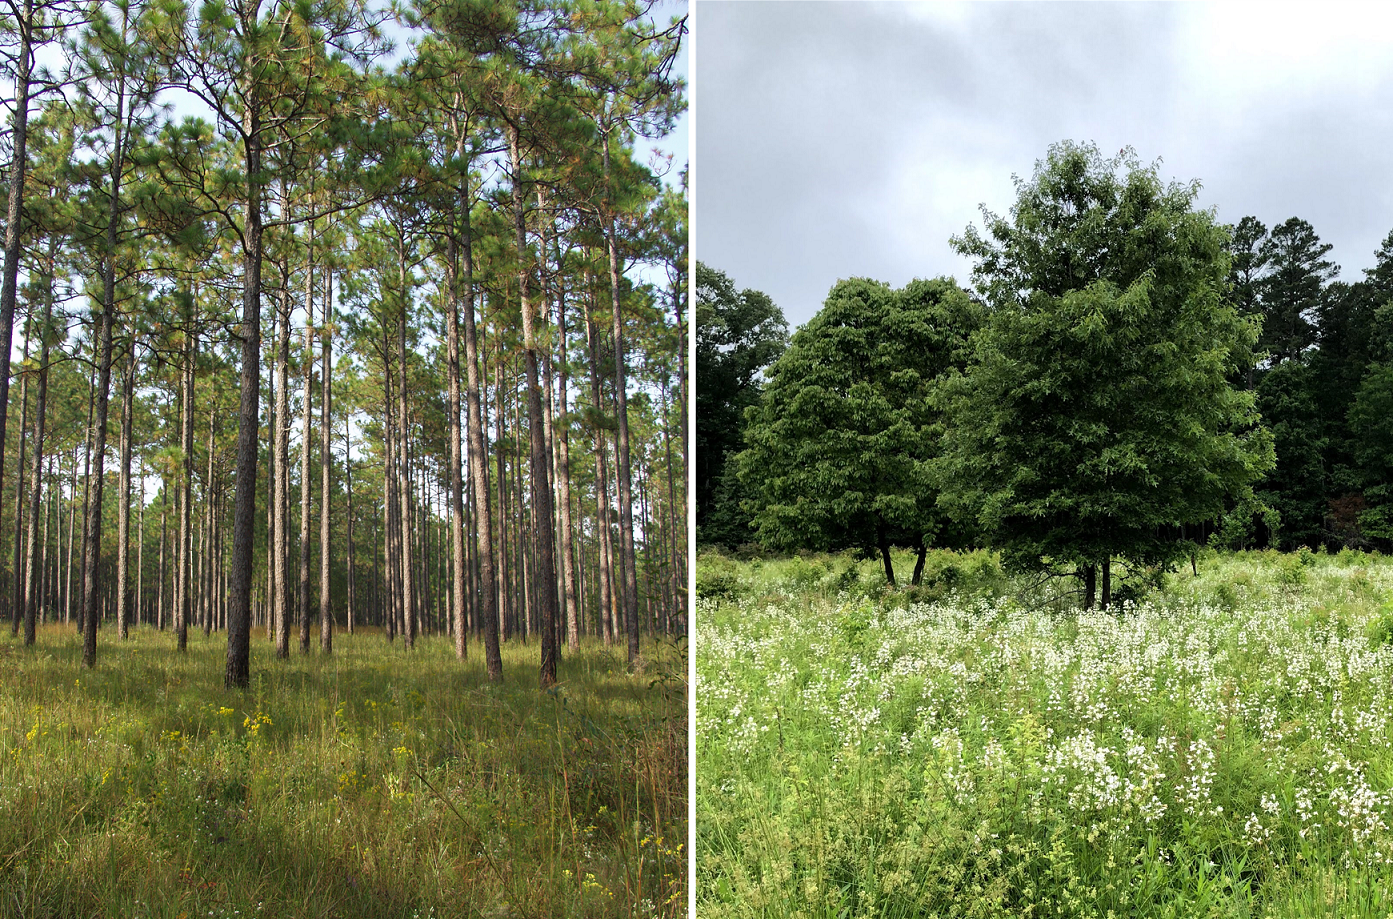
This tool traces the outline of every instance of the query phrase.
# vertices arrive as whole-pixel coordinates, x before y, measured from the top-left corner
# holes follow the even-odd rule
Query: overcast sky
[[[983,3],[743,2],[699,0],[694,8],[695,257],[775,299],[793,326],[807,322],[837,279],[863,275],[901,286],[915,277],[951,275],[968,285],[971,263],[952,252],[948,238],[980,220],[979,204],[1004,215],[1015,201],[1012,174],[1029,177],[1051,143],[1065,139],[1095,142],[1106,156],[1130,144],[1144,163],[1159,159],[1162,179],[1202,182],[1199,204],[1230,224],[1251,213],[1270,226],[1295,215],[1312,223],[1347,280],[1358,280],[1393,225],[1393,32],[1376,6],[1357,7],[1146,3]]]

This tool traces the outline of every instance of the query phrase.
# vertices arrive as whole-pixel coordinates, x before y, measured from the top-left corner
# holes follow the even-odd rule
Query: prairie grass
[[[832,556],[757,562],[711,557],[698,560],[698,583],[709,585],[696,616],[696,901],[702,919],[733,917],[1249,917],[1388,917],[1393,911],[1393,564],[1379,556],[1258,553],[1200,555],[1197,573],[1145,574],[1155,586],[1116,610],[1083,612],[1002,575],[988,555],[944,553],[927,566],[940,573],[915,591],[883,591],[875,564]]]
[[[561,660],[559,687],[545,694],[537,689],[536,648],[512,643],[504,649],[505,684],[488,686],[477,649],[461,664],[446,638],[422,638],[411,653],[375,634],[337,635],[332,657],[297,654],[278,662],[265,642],[253,637],[253,685],[246,693],[224,690],[225,639],[191,633],[188,654],[178,655],[171,635],[141,628],[125,643],[104,632],[95,671],[82,670],[78,635],[50,625],[30,650],[6,636],[0,647],[0,916],[31,917],[531,917],[678,916],[686,907],[686,647],[649,645],[643,672],[628,674],[622,654],[592,643]]]

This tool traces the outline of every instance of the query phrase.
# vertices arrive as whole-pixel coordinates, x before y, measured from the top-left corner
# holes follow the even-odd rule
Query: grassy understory
[[[1393,909],[1393,560],[1358,554],[1212,554],[1137,591],[1139,602],[1110,612],[1072,610],[1003,575],[989,555],[943,553],[931,557],[925,585],[911,592],[880,592],[872,565],[834,557],[743,563],[713,556],[698,561],[698,582],[708,586],[697,617],[697,905],[703,917],[828,917],[1388,917]]]
[[[96,670],[81,669],[79,638],[69,630],[47,626],[31,650],[5,635],[0,650],[0,916],[47,917],[489,917],[679,915],[686,905],[686,693],[684,648],[648,645],[644,672],[627,674],[622,650],[591,644],[562,659],[557,690],[537,690],[535,645],[504,647],[505,684],[488,686],[477,647],[461,665],[446,638],[424,638],[411,653],[375,634],[335,635],[335,653],[276,660],[269,645],[253,638],[252,688],[244,693],[224,690],[225,638],[191,633],[188,654],[176,653],[172,636],[141,628],[124,644],[104,631]]]

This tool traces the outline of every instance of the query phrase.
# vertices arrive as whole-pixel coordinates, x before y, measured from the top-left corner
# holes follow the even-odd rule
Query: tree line
[[[10,538],[0,593],[14,633],[32,645],[38,622],[61,619],[84,633],[84,663],[96,663],[98,624],[112,622],[120,639],[141,623],[174,630],[182,651],[190,628],[227,631],[227,684],[246,686],[253,628],[285,658],[292,645],[332,653],[334,629],[374,625],[409,649],[423,632],[449,632],[462,659],[473,636],[491,679],[501,679],[500,640],[537,642],[542,685],[554,683],[559,649],[586,634],[624,643],[634,664],[642,635],[672,634],[685,628],[686,173],[640,149],[641,140],[666,135],[685,103],[682,81],[673,75],[686,17],[659,23],[648,5],[611,0],[413,3],[387,10],[354,0],[309,3],[10,0],[0,50],[14,93],[5,145],[5,255],[0,300],[0,540]],[[406,40],[395,50],[383,37],[389,24]]]
[[[988,212],[951,243],[975,262],[972,292],[945,277],[896,289],[868,278],[839,281],[816,316],[789,338],[783,316],[769,298],[698,262],[696,514],[699,544],[821,550],[854,549],[881,557],[893,585],[892,546],[918,550],[917,584],[927,546],[993,546],[1015,567],[1077,580],[1085,607],[1116,600],[1114,561],[1132,591],[1202,546],[1393,549],[1393,324],[1393,233],[1384,241],[1362,281],[1344,283],[1310,223],[1294,217],[1269,228],[1254,216],[1226,226],[1195,205],[1198,183],[1166,182],[1129,149],[1105,158],[1092,144],[1054,144],[1029,179],[1017,179],[1017,199],[1008,216]]]

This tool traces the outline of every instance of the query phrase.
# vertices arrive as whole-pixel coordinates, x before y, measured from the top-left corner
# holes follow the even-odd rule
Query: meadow
[[[716,554],[698,558],[695,893],[701,918],[746,917],[1380,917],[1393,912],[1393,562],[1375,555],[1303,553],[1202,553],[1195,563],[1127,591],[1119,609],[1081,612],[1050,589],[1007,576],[989,553],[931,553],[923,587],[885,592],[875,564],[832,555],[742,563]]]
[[[645,644],[645,669],[629,674],[622,651],[591,643],[562,658],[557,688],[537,690],[536,646],[504,646],[504,685],[487,685],[480,654],[461,664],[447,638],[422,638],[410,653],[371,632],[335,636],[335,653],[276,660],[264,641],[253,640],[252,687],[247,693],[224,690],[225,639],[191,633],[187,655],[177,654],[172,635],[141,628],[125,643],[104,632],[97,669],[81,668],[79,636],[49,625],[31,650],[6,636],[0,650],[0,917],[412,917],[599,917],[684,915],[687,901],[686,646]]]

